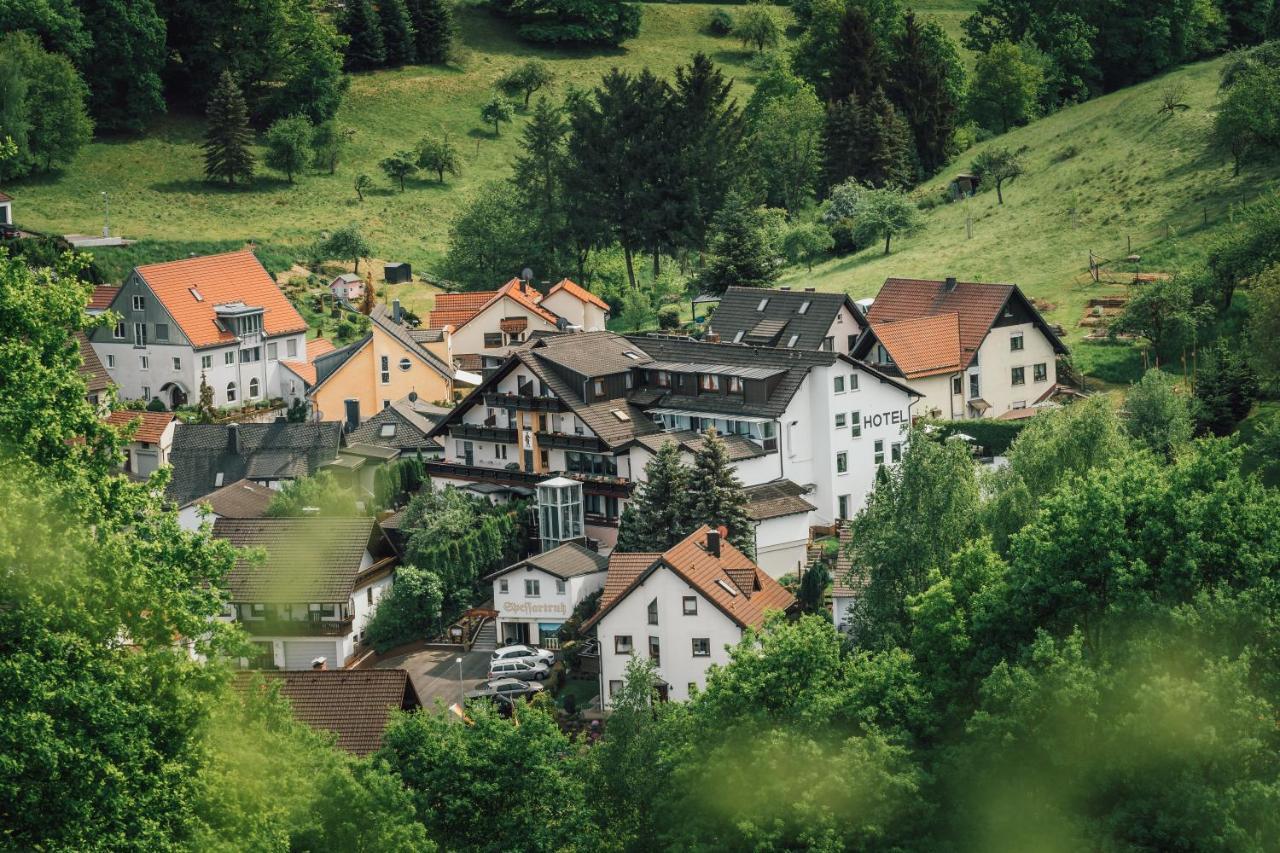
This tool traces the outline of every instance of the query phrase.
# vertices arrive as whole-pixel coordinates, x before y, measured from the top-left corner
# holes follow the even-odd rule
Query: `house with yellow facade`
[[[318,355],[308,363],[282,362],[306,385],[311,419],[327,421],[365,421],[396,401],[409,397],[430,402],[449,402],[454,398],[454,370],[448,331],[415,329],[406,324],[397,300],[390,309],[378,304],[370,315],[370,332],[361,339],[343,347]]]

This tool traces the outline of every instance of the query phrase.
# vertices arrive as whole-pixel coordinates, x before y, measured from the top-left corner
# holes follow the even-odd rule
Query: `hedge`
[[[971,436],[991,455],[1004,455],[1012,443],[1027,423],[1029,419],[1015,420],[981,419],[956,421],[935,421],[930,424],[937,429],[934,434],[943,440],[954,434],[961,433]]]

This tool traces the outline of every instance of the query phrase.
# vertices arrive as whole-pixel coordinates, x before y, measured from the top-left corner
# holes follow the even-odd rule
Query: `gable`
[[[191,341],[182,327],[168,310],[161,300],[135,270],[115,292],[106,308],[118,315],[125,325],[125,338],[119,339],[114,337],[114,324],[106,324],[95,328],[88,334],[94,343],[132,343],[134,339],[133,323],[146,323],[147,344],[160,344],[182,346],[192,346]],[[164,324],[168,331],[167,338],[163,341],[155,337],[155,324]],[[144,311],[133,311],[134,296],[143,297]]]

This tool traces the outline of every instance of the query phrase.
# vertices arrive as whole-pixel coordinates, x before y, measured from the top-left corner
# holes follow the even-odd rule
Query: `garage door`
[[[285,669],[292,670],[304,670],[311,669],[313,660],[318,657],[324,657],[330,669],[341,668],[342,662],[335,659],[336,642],[331,641],[286,641],[284,645]]]
[[[157,451],[139,450],[135,453],[137,460],[137,473],[144,476],[148,475],[156,470],[159,466],[159,456]]]

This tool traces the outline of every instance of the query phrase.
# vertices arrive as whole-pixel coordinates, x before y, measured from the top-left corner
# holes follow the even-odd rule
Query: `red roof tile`
[[[894,322],[872,323],[871,327],[878,341],[883,345],[905,377],[911,379],[961,370],[964,359],[961,352],[959,320],[956,314],[951,313]]]
[[[316,383],[316,368],[314,362],[308,363],[292,361],[282,361],[281,365],[287,368],[301,379],[309,386],[314,386]]]
[[[1012,284],[993,284],[958,281],[949,291],[945,281],[888,278],[866,314],[871,325],[949,314],[957,315],[961,354],[961,367],[967,367],[998,316],[999,312],[1015,289]]]
[[[118,293],[120,288],[116,286],[96,285],[94,289],[87,306],[87,310],[94,311],[103,311],[107,309]]]
[[[235,343],[235,336],[219,327],[215,320],[215,305],[239,301],[264,309],[263,322],[267,335],[306,331],[306,323],[250,250],[227,253],[137,267],[137,271],[195,347]],[[192,289],[199,293],[201,298],[197,299]]]
[[[306,357],[308,362],[313,361],[320,356],[333,351],[336,349],[333,343],[326,339],[317,337],[308,341],[306,345]]]
[[[550,296],[560,290],[564,290],[581,301],[587,302],[595,305],[606,311],[610,310],[610,306],[602,299],[569,279],[565,278],[552,287],[546,296]]]
[[[461,293],[441,293],[436,296],[433,310],[429,313],[428,328],[440,328],[446,325],[458,325],[468,321],[497,294],[497,290]]]
[[[112,412],[105,418],[105,422],[117,428],[124,429],[137,422],[138,426],[131,441],[145,442],[155,444],[160,443],[163,434],[168,425],[175,420],[175,415],[169,412],[159,412],[118,410]]]

